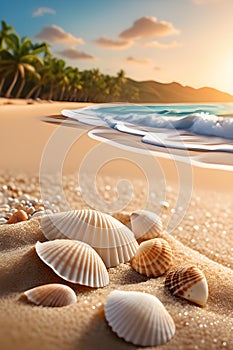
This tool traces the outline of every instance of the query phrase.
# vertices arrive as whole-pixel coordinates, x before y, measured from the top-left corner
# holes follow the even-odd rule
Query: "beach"
[[[166,275],[156,278],[148,278],[139,274],[127,263],[109,269],[110,284],[104,288],[94,289],[66,282],[52,272],[36,255],[34,246],[38,240],[42,242],[46,240],[40,228],[40,216],[20,223],[0,226],[1,253],[0,280],[0,330],[1,346],[3,350],[40,349],[91,349],[95,347],[101,349],[135,349],[140,347],[125,342],[114,334],[106,322],[103,309],[106,298],[111,291],[116,289],[147,292],[158,297],[170,313],[176,325],[176,333],[170,342],[156,349],[233,349],[233,266],[232,171],[203,168],[160,157],[155,158],[136,155],[101,143],[88,137],[86,129],[79,131],[72,127],[41,121],[42,117],[60,114],[62,109],[82,108],[88,104],[0,99],[0,149],[0,180],[2,205],[6,204],[6,198],[26,195],[30,198],[47,200],[46,209],[56,211],[70,209],[92,208],[102,210],[127,223],[129,213],[139,209],[147,209],[157,212],[160,216],[165,230],[159,236],[170,242],[174,255],[173,266],[177,267],[188,263],[198,266],[206,276],[209,288],[209,296],[206,307],[201,308],[185,300],[171,295],[164,285]],[[30,304],[20,295],[26,290],[46,283],[62,283],[71,286],[77,294],[77,304],[62,308],[42,308]],[[63,138],[61,142],[57,142],[58,136]]]

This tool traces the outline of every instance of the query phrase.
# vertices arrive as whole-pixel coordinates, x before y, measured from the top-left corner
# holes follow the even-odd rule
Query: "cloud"
[[[96,43],[100,46],[104,48],[110,49],[114,49],[118,50],[125,49],[127,48],[133,44],[132,41],[127,40],[117,39],[116,40],[103,36],[98,39],[95,40],[95,44]]]
[[[157,48],[166,49],[180,47],[181,45],[182,44],[176,41],[174,41],[167,43],[163,43],[156,41],[150,41],[152,42],[148,42],[143,46],[148,47],[152,47],[153,49],[153,47]]]
[[[41,7],[39,8],[35,11],[33,12],[32,16],[34,17],[43,16],[45,14],[50,14],[55,15],[56,13],[56,11],[54,9],[45,7]]]
[[[119,34],[117,39],[112,39],[105,36],[100,37],[100,38],[95,40],[95,43],[100,46],[107,49],[111,49],[120,50],[125,49],[133,45],[137,39],[144,39],[150,37],[166,36],[168,35],[177,34],[180,32],[172,25],[174,24],[164,21],[159,21],[154,17],[142,17],[133,22],[133,25]],[[165,48],[166,44],[160,44],[160,48],[161,47]],[[156,44],[150,46],[159,46],[159,43],[155,42]],[[173,48],[175,45],[173,42]]]
[[[130,57],[127,57],[126,61],[131,63],[140,64],[144,65],[147,64],[151,63],[151,60],[149,59],[137,58],[132,56],[128,56]]]
[[[57,51],[58,54],[64,57],[73,60],[82,59],[89,60],[87,59],[91,60],[95,59],[95,57],[85,52],[79,50],[73,47],[70,48],[61,50],[62,51]]]
[[[44,40],[55,43],[71,44],[75,44],[79,45],[84,43],[83,39],[76,37],[69,33],[64,31],[62,28],[56,25],[52,25],[50,26],[46,26],[42,28],[40,33],[35,36],[35,38],[42,40]]]
[[[164,21],[160,21],[160,22],[154,17],[142,17],[135,21],[134,21],[133,25],[127,29],[121,32],[119,36],[120,38],[129,40],[132,39],[138,39],[152,37],[164,36],[178,33],[178,30],[172,25],[174,24]]]

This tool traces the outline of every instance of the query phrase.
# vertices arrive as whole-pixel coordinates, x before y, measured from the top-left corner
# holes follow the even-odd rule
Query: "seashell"
[[[36,242],[36,251],[41,260],[46,264],[59,276],[67,281],[84,285],[91,287],[105,287],[109,282],[109,278],[107,270],[102,260],[93,248],[86,243],[72,240],[53,240],[55,241],[43,242],[44,243]]]
[[[117,212],[111,215],[114,217],[114,218],[118,220],[126,226],[130,228],[131,230],[131,220],[130,218],[131,214],[127,212],[123,211],[121,212]]]
[[[151,239],[158,237],[162,230],[162,223],[160,217],[156,214],[152,212],[144,210],[140,210],[133,212],[131,215],[131,227],[134,234],[139,244],[143,241]]]
[[[58,213],[41,218],[41,228],[46,238],[50,240],[67,238],[82,241],[92,246],[102,258],[107,267],[112,267],[130,260],[134,255],[138,248],[138,244],[131,230],[116,219],[107,214],[98,211],[86,209],[81,210],[75,210],[66,212]]]
[[[175,270],[170,271],[166,277],[165,286],[170,290],[173,295],[178,296],[193,302],[201,306],[205,306],[208,298],[208,286],[206,278],[204,274],[200,269],[195,266],[189,266],[183,267],[183,266]]]
[[[14,224],[19,222],[28,220],[28,216],[26,212],[23,210],[17,210],[9,219],[7,222],[7,224]]]
[[[165,344],[167,342],[175,335],[175,324],[172,318],[159,299],[152,295],[140,292],[124,291],[116,290],[110,293],[104,306],[105,316],[108,323],[117,335],[127,341],[139,346],[153,346]]]
[[[160,204],[160,206],[166,209],[168,209],[170,206],[169,202],[165,201],[161,201]]]
[[[34,211],[34,212],[31,216],[31,218],[40,217],[46,215],[54,214],[53,213],[51,210],[37,210],[39,211]]]
[[[74,291],[69,287],[65,285],[61,284],[47,284],[45,285],[39,286],[26,291],[24,293],[28,300],[29,301],[37,305],[45,306],[50,307],[60,307],[70,305],[76,302],[76,295]]]
[[[149,277],[157,277],[163,275],[169,268],[171,264],[173,256],[171,248],[167,241],[159,238],[155,238],[150,240],[142,242],[139,247],[134,257],[130,261],[131,265],[135,270],[141,274],[146,275]]]

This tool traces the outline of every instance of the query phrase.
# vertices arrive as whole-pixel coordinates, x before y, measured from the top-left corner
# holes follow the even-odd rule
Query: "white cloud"
[[[52,25],[50,26],[46,26],[42,28],[40,33],[35,36],[38,39],[44,40],[55,43],[61,43],[71,45],[69,44],[74,44],[79,45],[84,43],[83,39],[81,38],[76,37],[69,33],[64,31],[65,30],[56,25]]]
[[[95,40],[95,43],[102,47],[109,49],[114,49],[119,50],[127,48],[132,45],[132,41],[120,39],[116,39],[116,40],[103,36]]]
[[[133,45],[137,39],[142,39],[172,35],[173,34],[178,34],[179,32],[173,25],[172,23],[164,21],[159,21],[154,17],[142,17],[133,22],[132,26],[125,30],[124,30],[119,34],[117,39],[113,39],[103,36],[96,40],[95,41],[98,45],[107,49],[125,49]],[[153,45],[155,46],[159,47],[159,43]],[[160,47],[165,47],[165,43],[163,46],[161,43]],[[174,42],[172,46],[175,46]]]
[[[45,14],[50,14],[55,15],[56,13],[56,11],[54,9],[45,7],[41,7],[39,8],[35,11],[33,12],[32,16],[34,17],[43,16]]]
[[[143,58],[139,58],[131,56],[127,57],[126,61],[132,63],[141,64],[143,65],[151,63],[151,60],[149,59]]]
[[[135,21],[134,21],[133,25],[127,29],[121,32],[119,36],[120,38],[129,40],[132,39],[138,39],[152,37],[165,36],[178,33],[178,30],[174,27],[172,23],[164,21],[158,21],[157,18],[153,17],[142,17]]]
[[[179,47],[181,46],[181,43],[177,42],[178,41],[174,41],[167,43],[163,43],[156,41],[150,41],[152,42],[148,42],[143,46],[148,47],[164,49],[167,49]]]
[[[79,50],[74,47],[72,47],[70,48],[64,49],[60,51],[57,51],[58,54],[64,57],[72,60],[83,59],[87,60],[91,60],[95,59],[95,57],[85,52]]]

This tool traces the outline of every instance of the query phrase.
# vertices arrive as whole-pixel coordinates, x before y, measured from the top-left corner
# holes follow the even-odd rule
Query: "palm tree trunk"
[[[53,83],[51,83],[50,88],[48,99],[48,100],[52,100],[53,94]]]
[[[59,99],[60,100],[62,101],[64,96],[65,89],[64,85],[61,90],[60,96]]]
[[[1,82],[0,83],[0,95],[1,97],[3,87],[5,82],[5,78],[2,78]]]
[[[17,81],[19,73],[19,71],[17,70],[13,79],[6,93],[5,97],[7,98],[11,97],[11,93]]]
[[[71,101],[75,101],[77,91],[76,87],[72,92],[69,100]]]
[[[29,92],[25,97],[27,99],[31,98],[31,97],[36,90],[40,88],[40,86],[39,85],[35,85]]]
[[[39,88],[36,93],[35,98],[38,98],[40,96],[42,88],[42,84],[40,87],[39,85]]]
[[[22,79],[21,83],[16,95],[16,98],[19,98],[21,94],[23,89],[26,82],[26,80],[24,79]]]

